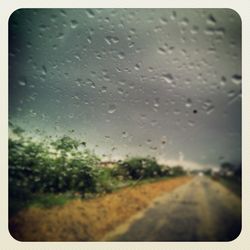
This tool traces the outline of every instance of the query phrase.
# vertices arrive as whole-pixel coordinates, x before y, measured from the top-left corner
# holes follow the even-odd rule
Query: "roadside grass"
[[[68,202],[76,198],[76,196],[71,193],[56,194],[50,193],[41,193],[37,194],[38,193],[30,195],[29,196],[22,200],[17,198],[11,198],[9,201],[9,217],[11,217],[18,213],[20,211],[26,208],[32,207],[49,208],[53,207],[54,206],[62,206],[66,204]]]
[[[69,192],[56,194],[54,193],[36,193],[27,195],[21,199],[19,198],[11,198],[9,201],[9,217],[13,216],[22,210],[30,207],[49,208],[56,206],[62,206],[71,201],[75,199],[87,200],[92,199],[106,195],[108,193],[115,193],[125,188],[130,187],[134,187],[165,180],[170,180],[181,176],[169,176],[150,178],[147,179],[133,180],[124,179],[123,181],[119,180],[116,178],[112,178],[110,172],[105,170],[103,174],[99,180],[102,186],[102,192],[93,193],[89,193],[83,198],[80,193]]]
[[[242,186],[241,181],[233,177],[220,177],[219,182],[222,184],[231,191],[238,196],[241,197],[242,193]]]
[[[155,181],[151,183],[133,186],[120,189],[119,192],[115,192],[92,199],[75,199],[62,206],[57,206],[47,209],[36,207],[31,207],[20,212],[9,220],[9,226],[11,234],[14,238],[23,241],[93,241],[102,240],[105,235],[113,230],[123,223],[135,214],[144,209],[157,197],[164,193],[172,191],[173,189],[190,181],[192,177],[188,176],[183,176],[178,178],[172,178],[172,180],[163,180]]]

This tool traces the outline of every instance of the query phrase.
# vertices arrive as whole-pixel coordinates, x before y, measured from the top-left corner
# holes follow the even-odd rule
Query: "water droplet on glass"
[[[125,56],[124,52],[121,52],[118,54],[118,58],[123,59],[125,58]]]
[[[190,120],[189,119],[188,124],[190,127],[194,127],[195,123],[192,121]]]
[[[116,105],[112,104],[110,104],[109,107],[108,112],[109,114],[113,114],[116,110]]]
[[[125,130],[124,132],[123,130],[122,135],[123,138],[127,138],[128,136],[128,134]]]
[[[106,36],[105,39],[106,43],[109,45],[115,44],[119,42],[119,39],[117,37],[111,36]]]
[[[204,31],[205,34],[209,36],[213,36],[215,33],[215,29],[213,28],[206,28]]]
[[[57,37],[58,39],[62,40],[64,37],[64,33],[60,32]]]
[[[211,101],[212,100],[206,100],[203,105],[202,107],[203,109],[206,113],[207,114],[211,114],[214,110],[214,106]]]
[[[122,88],[118,88],[118,92],[121,96],[122,95],[124,94],[124,90]]]
[[[134,68],[136,70],[140,70],[140,65],[138,64],[136,64]]]
[[[19,85],[22,86],[26,86],[27,84],[27,83],[26,79],[22,78],[24,79],[20,79],[18,82]]]
[[[76,29],[78,25],[78,22],[75,20],[71,20],[70,25],[72,29]]]
[[[215,26],[216,24],[216,20],[213,15],[210,14],[207,19],[206,21],[207,25]]]
[[[169,74],[164,74],[162,75],[164,80],[168,83],[172,84],[174,79],[173,78],[172,74],[168,73]]]
[[[152,120],[150,123],[152,127],[156,126],[158,123],[158,121],[156,120]]]
[[[164,48],[160,47],[159,46],[158,50],[157,50],[159,54],[164,55],[166,54],[166,50]]]
[[[107,87],[103,86],[101,89],[102,94],[103,93],[106,93],[107,91]]]
[[[47,70],[46,66],[43,65],[42,68],[42,74],[45,75],[47,74]]]
[[[86,13],[89,18],[94,18],[95,16],[95,14],[93,10],[92,9],[88,9],[87,8]]]
[[[160,23],[164,25],[165,25],[169,22],[168,21],[165,17],[161,17],[163,18],[160,18]]]
[[[176,11],[173,11],[170,17],[171,20],[175,20],[177,16],[177,15]]]
[[[226,85],[226,77],[224,76],[221,77],[220,85],[223,87]]]
[[[191,30],[190,29],[191,34],[197,34],[199,30],[199,27],[195,25],[194,25]]]
[[[186,101],[185,106],[188,108],[192,106],[192,101],[189,97]]]
[[[234,84],[237,85],[241,84],[242,77],[240,77],[242,76],[238,74],[234,74],[231,79]]]
[[[87,79],[86,84],[90,86],[91,88],[95,89],[96,87],[95,83],[91,80],[89,79]]]
[[[189,22],[188,18],[183,18],[180,23],[181,26],[186,26],[190,23]]]

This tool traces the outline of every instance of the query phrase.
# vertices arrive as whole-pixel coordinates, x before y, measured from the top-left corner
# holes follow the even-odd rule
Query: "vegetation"
[[[86,143],[74,139],[68,136],[64,136],[58,139],[52,140],[37,141],[25,135],[24,129],[11,125],[11,130],[13,135],[9,140],[9,189],[10,215],[28,205],[39,205],[43,206],[60,205],[75,197],[79,197],[90,198],[97,195],[110,192],[124,186],[143,180],[163,177],[181,175],[185,173],[181,167],[170,168],[165,166],[159,165],[155,158],[131,158],[117,164],[112,169],[101,167],[101,161],[96,155],[86,148]]]

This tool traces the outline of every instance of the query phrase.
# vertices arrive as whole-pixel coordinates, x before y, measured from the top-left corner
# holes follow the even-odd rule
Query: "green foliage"
[[[99,168],[98,172],[98,176],[97,191],[99,193],[107,193],[111,192],[116,188],[117,180],[113,178],[113,170],[108,168]]]
[[[9,193],[11,198],[26,200],[30,198],[31,194],[36,192],[51,193],[56,193],[69,191],[86,192],[95,192],[98,174],[97,167],[100,161],[97,157],[88,150],[80,151],[76,151],[81,143],[69,137],[65,136],[51,143],[50,145],[54,147],[49,149],[48,143],[40,143],[24,136],[13,139],[9,139]],[[50,153],[50,149],[59,153]],[[69,154],[75,151],[74,157]]]
[[[86,148],[86,143],[79,141],[68,136],[64,136],[53,141],[49,136],[47,140],[39,141],[27,136],[24,130],[11,124],[11,131],[13,135],[9,140],[9,190],[10,212],[11,214],[19,209],[23,208],[29,204],[46,204],[42,206],[64,203],[64,199],[61,195],[66,193],[77,194],[82,197],[92,197],[96,194],[101,194],[111,192],[118,188],[126,186],[132,183],[137,183],[138,180],[148,180],[155,178],[166,176],[170,176],[171,169],[166,166],[159,165],[154,158],[132,158],[119,163],[112,169],[101,167],[100,160],[96,155]],[[177,167],[172,171],[174,176],[183,174],[183,168]]]
[[[70,152],[75,149],[76,151],[77,149],[81,143],[78,141],[68,136],[63,136],[62,138],[58,139],[55,141],[51,143],[55,148],[56,149],[62,152]]]
[[[68,202],[70,200],[74,198],[74,196],[65,194],[55,194],[49,193],[51,194],[37,194],[33,196],[32,205],[33,206],[47,208],[49,208],[53,206],[61,206]]]
[[[135,180],[162,176],[164,172],[154,158],[141,158],[137,157],[139,158],[132,158],[125,161],[121,163],[120,164],[116,171],[116,175],[120,175],[125,177],[126,178],[130,178]]]
[[[170,173],[172,176],[180,176],[185,174],[185,171],[182,166],[175,166],[171,168]]]

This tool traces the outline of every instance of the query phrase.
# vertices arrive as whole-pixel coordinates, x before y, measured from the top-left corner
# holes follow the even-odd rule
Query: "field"
[[[152,200],[160,195],[171,191],[177,187],[191,180],[192,177],[183,176],[171,179],[172,180],[164,180],[125,188],[110,194],[105,195],[101,197],[87,200],[75,199],[62,206],[55,206],[51,208],[47,208],[31,207],[20,212],[10,220],[10,229],[12,236],[21,241],[95,241],[100,240],[108,233],[135,214],[147,207],[152,201]]]

